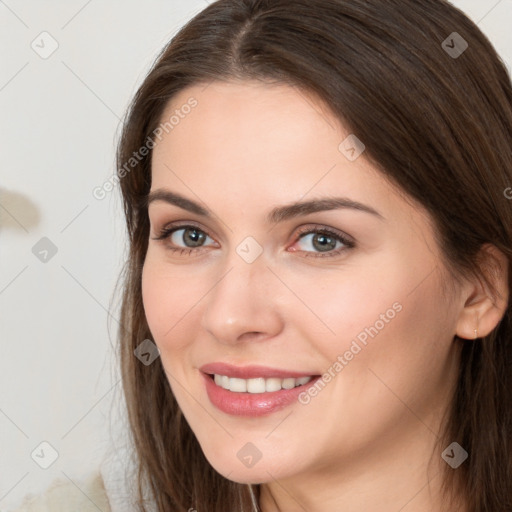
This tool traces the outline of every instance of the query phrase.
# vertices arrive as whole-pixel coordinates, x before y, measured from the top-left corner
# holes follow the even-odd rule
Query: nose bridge
[[[223,273],[224,277],[218,284],[221,292],[224,288],[227,293],[238,293],[241,299],[248,299],[254,306],[258,301],[258,296],[260,292],[264,292],[265,288],[269,286],[268,275],[270,272],[267,266],[267,259],[262,245],[251,236],[247,236],[239,243],[230,250],[225,262],[226,272]]]
[[[260,333],[268,336],[276,334],[281,328],[281,324],[278,310],[272,299],[270,279],[272,275],[267,267],[265,259],[262,254],[252,260],[244,259],[247,252],[240,254],[238,247],[225,261],[225,266],[221,276],[216,282],[207,297],[202,316],[202,327],[208,331],[219,341],[225,343],[233,343],[240,339],[245,333]],[[242,249],[247,248],[242,245]]]

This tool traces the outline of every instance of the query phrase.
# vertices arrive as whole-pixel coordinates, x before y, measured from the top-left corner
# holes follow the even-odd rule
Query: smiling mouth
[[[289,377],[287,378],[276,378],[278,377],[267,378],[259,377],[255,378],[245,379],[216,374],[207,374],[214,381],[217,386],[229,391],[237,393],[268,393],[282,390],[286,390],[305,385],[315,378],[315,375],[296,378]]]

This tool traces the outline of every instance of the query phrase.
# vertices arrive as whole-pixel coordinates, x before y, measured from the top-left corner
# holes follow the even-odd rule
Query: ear
[[[485,244],[479,252],[478,259],[481,270],[489,282],[494,288],[494,292],[481,278],[473,277],[469,278],[464,286],[462,299],[464,303],[458,319],[456,333],[458,337],[468,339],[481,338],[488,335],[497,326],[504,315],[507,308],[509,296],[508,273],[509,260],[495,245]]]

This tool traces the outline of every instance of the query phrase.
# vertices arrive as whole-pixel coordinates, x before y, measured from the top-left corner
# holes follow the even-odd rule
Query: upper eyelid
[[[298,234],[303,235],[307,234],[311,232],[324,232],[355,242],[355,238],[341,230],[324,225],[316,223],[317,224],[313,223],[310,225],[303,226],[298,229]]]
[[[177,221],[165,223],[159,228],[155,231],[175,230],[182,229],[188,227],[192,227],[196,228],[211,237],[209,230],[204,228],[199,222],[191,221]]]
[[[330,232],[352,239],[353,237],[339,229],[322,224],[316,223],[309,223],[294,229],[293,232],[298,231],[298,234],[305,234],[311,231],[322,231],[322,230]],[[210,234],[210,230],[202,226],[200,222],[189,220],[187,221],[172,221],[164,224],[158,231],[171,230],[177,230],[181,228],[194,227],[203,232],[212,238],[213,238]]]

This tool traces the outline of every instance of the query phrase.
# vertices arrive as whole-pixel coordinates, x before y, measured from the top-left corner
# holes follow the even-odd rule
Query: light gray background
[[[118,312],[111,302],[114,285],[124,257],[124,227],[117,188],[103,200],[94,199],[92,192],[114,173],[114,150],[122,116],[131,98],[160,49],[187,20],[207,5],[206,0],[103,1],[93,0],[54,1],[0,0],[0,461],[0,512],[15,506],[25,494],[41,492],[56,477],[77,482],[100,464],[106,454],[120,450],[122,435],[119,419],[121,389],[113,349],[116,337],[116,320],[111,321],[112,332],[107,332],[108,310],[117,318]],[[512,61],[512,0],[458,0],[453,2],[480,25],[510,68]],[[31,250],[42,237],[50,238],[58,252],[44,263]],[[53,40],[40,34],[46,30],[59,46],[46,60],[37,54],[49,51]],[[47,470],[39,466],[51,462],[51,449],[39,443],[50,442],[59,456]]]

